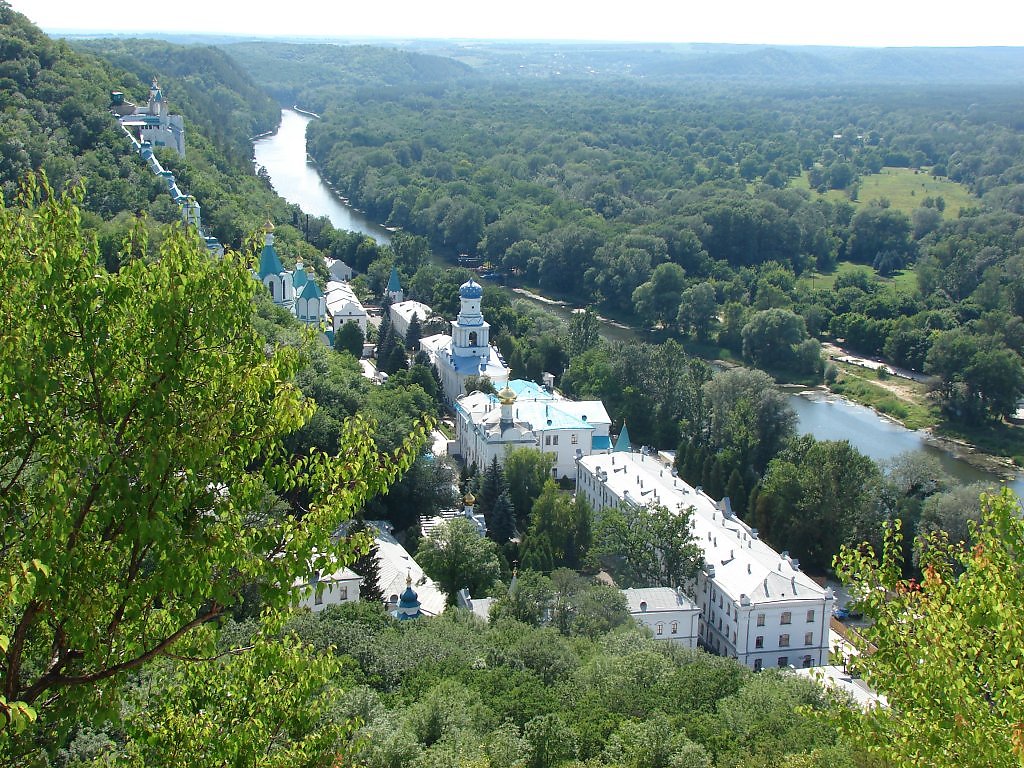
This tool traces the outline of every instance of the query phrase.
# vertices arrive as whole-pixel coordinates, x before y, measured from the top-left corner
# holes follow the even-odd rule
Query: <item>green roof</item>
[[[627,428],[625,422],[624,423],[621,432],[620,432],[614,447],[613,452],[631,452],[631,446]]]
[[[323,293],[315,281],[310,279],[305,284],[299,296],[302,299],[311,299],[323,297]]]
[[[268,243],[264,245],[261,254],[259,272],[259,278],[262,280],[271,275],[276,275],[285,271],[280,259],[273,245]]]

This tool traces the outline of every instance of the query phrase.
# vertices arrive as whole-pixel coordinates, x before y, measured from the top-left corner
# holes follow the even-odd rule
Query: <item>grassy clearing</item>
[[[820,194],[811,190],[805,173],[791,180],[790,186],[795,189],[804,189],[832,202],[848,202],[857,207],[884,198],[889,200],[891,207],[910,216],[915,209],[920,207],[925,197],[942,197],[946,204],[943,216],[947,219],[956,218],[962,208],[976,205],[978,201],[965,187],[957,183],[931,176],[927,171],[906,168],[884,167],[881,172],[860,177],[857,201],[850,201],[849,190],[829,190]]]
[[[832,391],[851,400],[870,407],[900,422],[908,428],[913,430],[934,426],[939,420],[935,409],[927,402],[923,385],[903,380],[888,379],[886,387],[879,383],[874,372],[839,363],[840,377],[830,387]]]
[[[961,184],[933,177],[925,171],[916,171],[912,169],[885,167],[880,173],[861,177],[858,199],[862,205],[882,198],[889,199],[892,208],[910,216],[914,210],[920,206],[925,197],[942,197],[946,203],[944,217],[948,219],[957,217],[962,208],[977,205],[977,200]]]

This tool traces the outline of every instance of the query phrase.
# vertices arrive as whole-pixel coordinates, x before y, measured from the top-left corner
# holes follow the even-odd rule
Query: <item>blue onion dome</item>
[[[482,297],[483,292],[483,288],[470,277],[470,279],[460,287],[459,292],[460,298],[465,299],[478,299]]]

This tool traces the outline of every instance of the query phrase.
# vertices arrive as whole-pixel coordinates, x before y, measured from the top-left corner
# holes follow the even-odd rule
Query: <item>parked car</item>
[[[842,607],[838,607],[833,610],[833,615],[837,620],[842,621],[849,619],[857,620],[863,617],[863,613],[849,606],[844,606]]]

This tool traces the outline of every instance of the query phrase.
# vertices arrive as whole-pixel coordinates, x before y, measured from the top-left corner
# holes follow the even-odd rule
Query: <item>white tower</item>
[[[456,321],[452,321],[452,356],[457,358],[473,357],[486,361],[489,356],[489,325],[483,318],[481,311],[482,287],[471,278],[459,288],[461,309]]]

